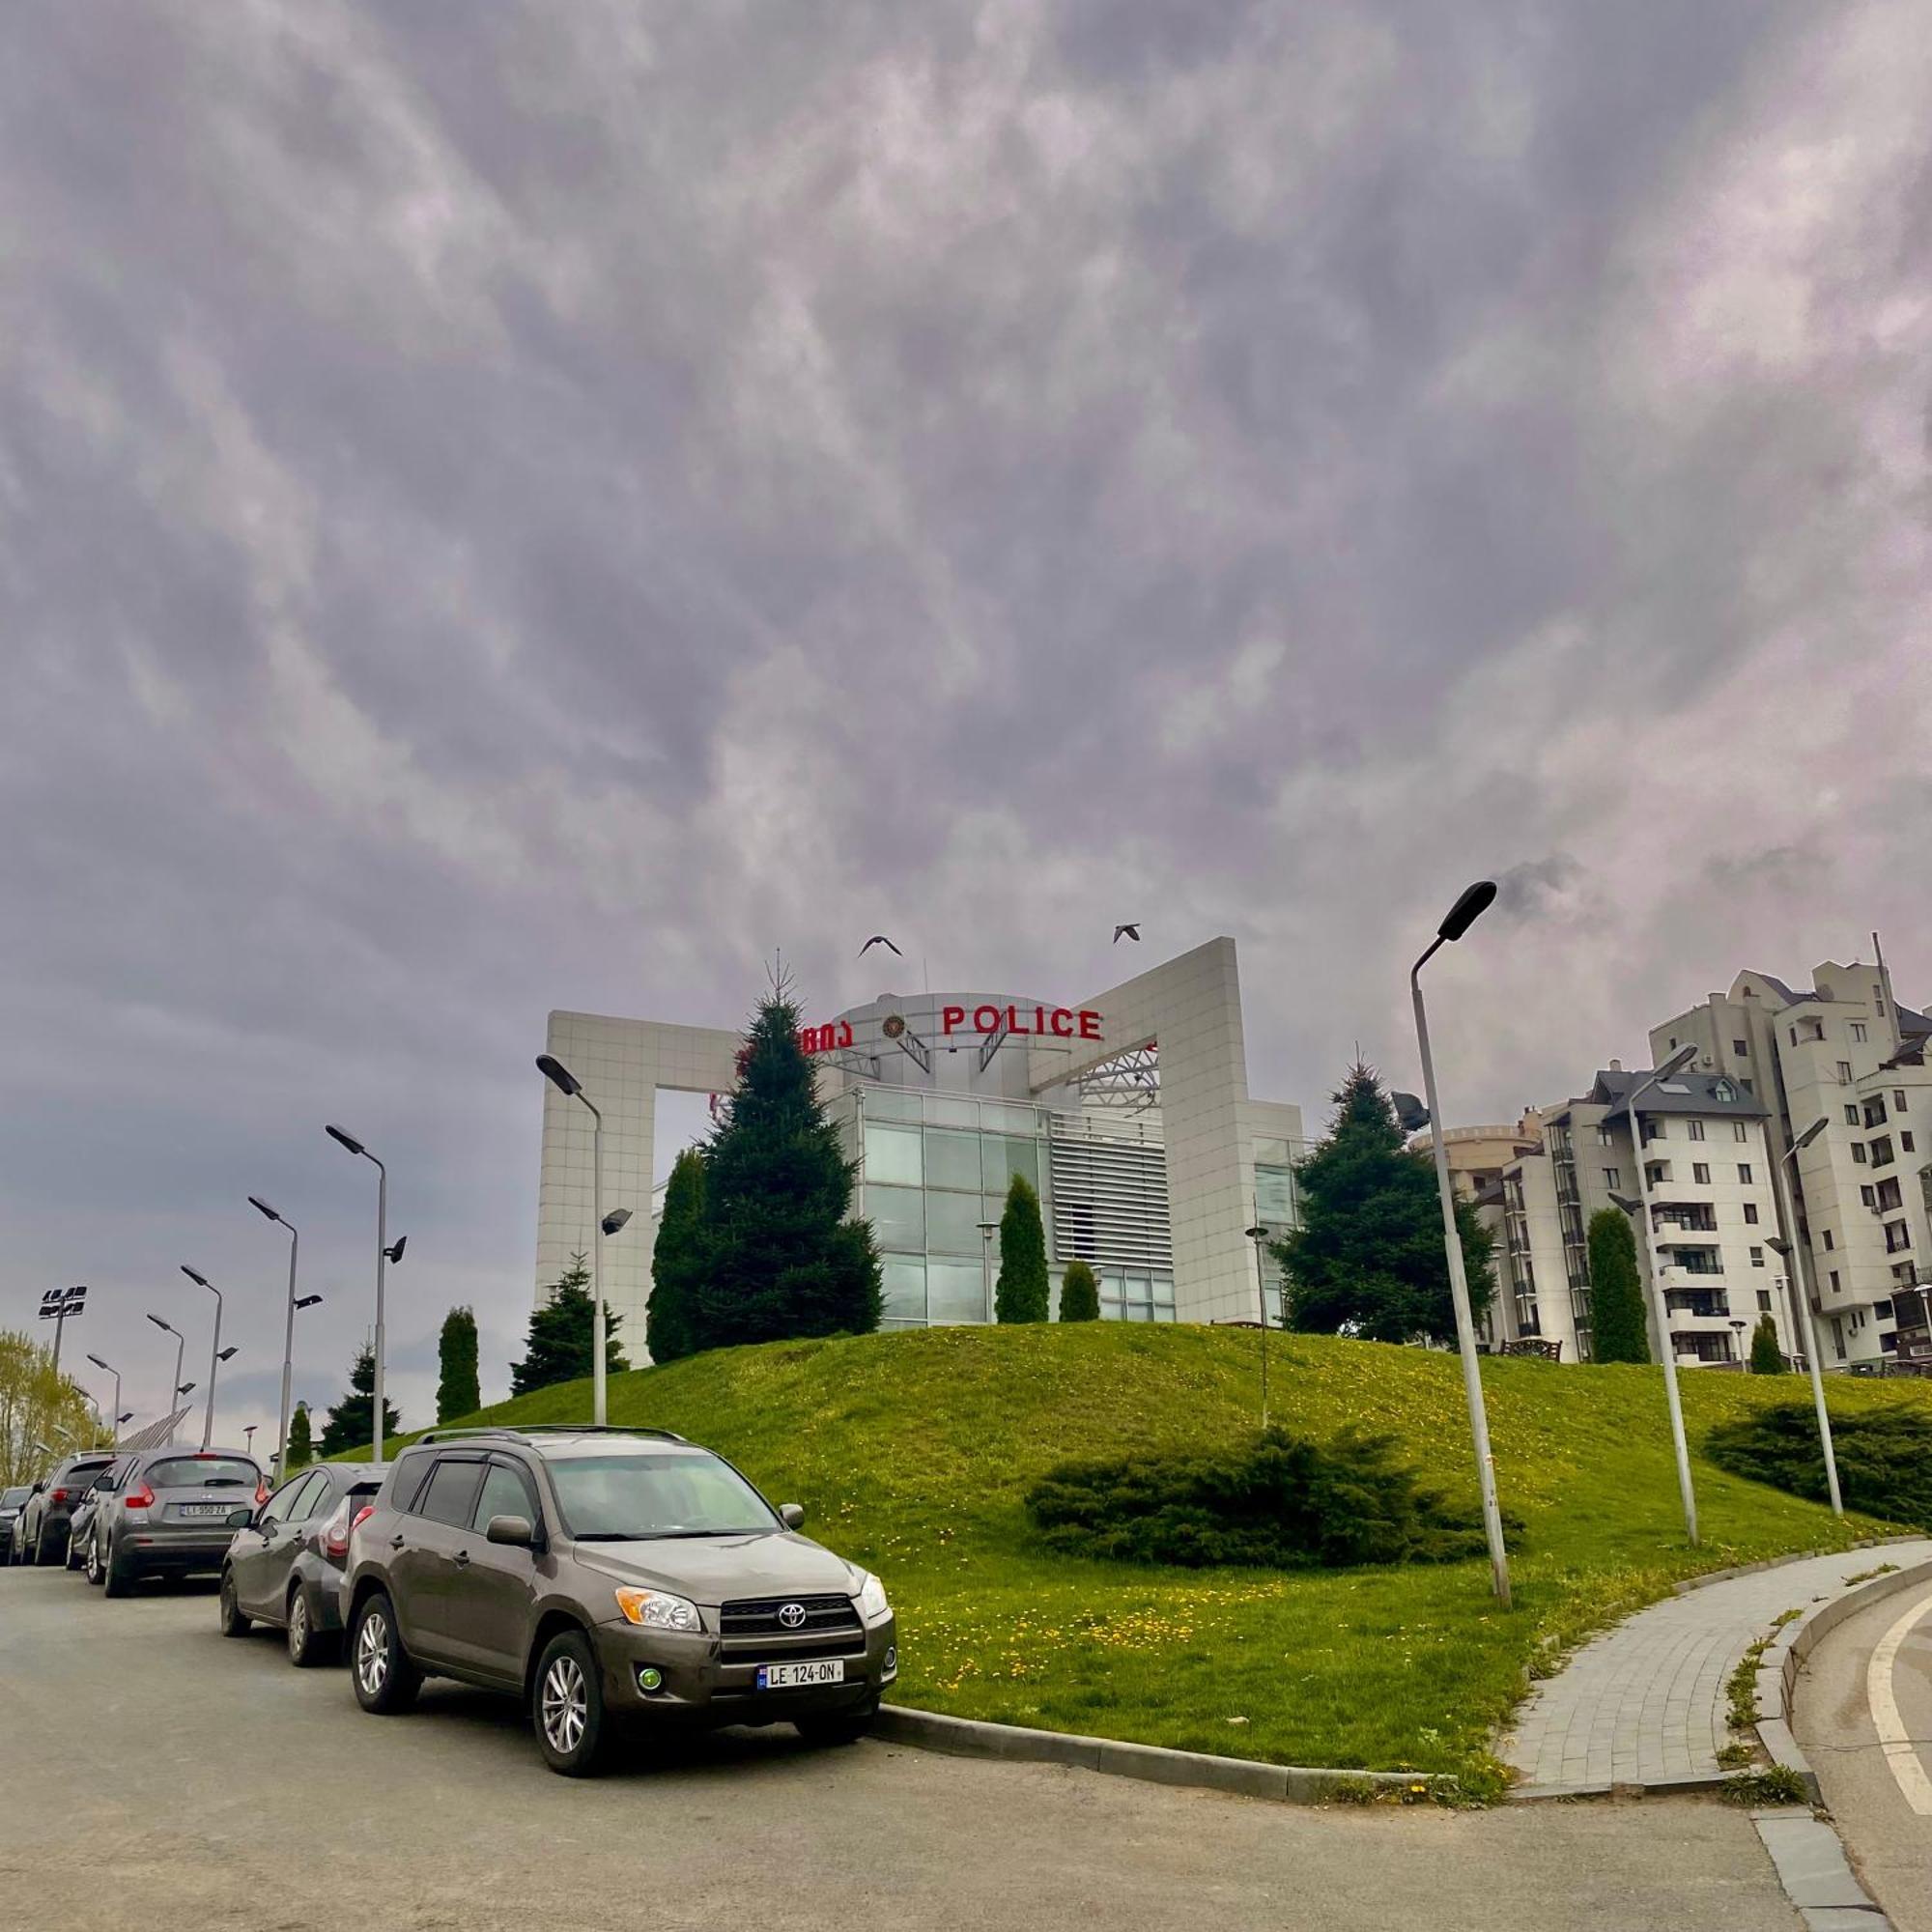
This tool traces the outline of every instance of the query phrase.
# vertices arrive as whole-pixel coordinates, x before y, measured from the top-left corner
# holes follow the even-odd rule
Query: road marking
[[[1873,1651],[1867,1669],[1868,1700],[1879,1741],[1893,1776],[1908,1805],[1919,1816],[1932,1816],[1932,1782],[1904,1725],[1891,1684],[1897,1654],[1907,1634],[1932,1608],[1932,1592],[1916,1601],[1891,1627]]]

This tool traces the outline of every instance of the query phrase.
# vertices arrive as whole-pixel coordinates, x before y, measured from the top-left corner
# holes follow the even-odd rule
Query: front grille
[[[840,1594],[740,1600],[724,1604],[721,1613],[722,1633],[726,1639],[748,1637],[804,1638],[838,1633],[863,1634],[863,1626],[851,1599]],[[781,1620],[781,1612],[788,1605],[799,1605],[805,1612],[804,1621],[789,1624]]]
[[[724,1661],[731,1663],[761,1662],[788,1662],[838,1658],[864,1658],[865,1644],[862,1634],[855,1632],[849,1634],[803,1641],[794,1639],[780,1641],[756,1637],[727,1639],[724,1645]]]

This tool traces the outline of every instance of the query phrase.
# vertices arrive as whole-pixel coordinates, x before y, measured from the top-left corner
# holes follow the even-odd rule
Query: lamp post
[[[1633,1086],[1628,1100],[1638,1182],[1637,1209],[1641,1219],[1652,1319],[1659,1341],[1680,1496],[1690,1545],[1694,1548],[1699,1544],[1695,1500],[1683,1420],[1674,1346],[1670,1334],[1667,1304],[1657,1249],[1638,1101],[1645,1093],[1683,1068],[1695,1057],[1695,1046],[1685,1046]],[[1628,1212],[1628,1203],[1618,1200]]]
[[[177,1358],[171,1385],[173,1392],[169,1404],[170,1415],[172,1419],[180,1397],[184,1392],[182,1374],[185,1339],[182,1332],[161,1317],[149,1312],[146,1319],[158,1328],[177,1337]],[[173,1443],[176,1425],[171,1418],[168,1440]]]
[[[386,1170],[384,1164],[366,1149],[365,1145],[335,1124],[326,1125],[327,1134],[353,1154],[370,1160],[379,1173],[376,1275],[376,1308],[373,1346],[373,1373],[372,1463],[381,1463],[384,1450],[385,1329],[384,1324],[384,1264],[389,1256],[386,1240]]]
[[[1433,1140],[1452,1299],[1495,1595],[1507,1609],[1511,1601],[1509,1573],[1463,1260],[1446,1151],[1446,1139],[1436,1088],[1420,977],[1422,969],[1442,944],[1457,942],[1496,896],[1496,884],[1484,880],[1465,890],[1440,924],[1435,938],[1410,970],[1413,1010],[1428,1110],[1435,1128]]]
[[[986,1220],[977,1224],[982,1238],[982,1293],[985,1308],[985,1320],[990,1323],[994,1319],[992,1280],[990,1266],[990,1249],[993,1236],[998,1230],[999,1222]]]
[[[81,1285],[63,1290],[50,1290],[44,1294],[39,1311],[41,1319],[52,1320],[55,1323],[55,1338],[52,1354],[52,1371],[58,1377],[65,1323],[65,1320],[85,1314],[88,1287]]]
[[[593,1124],[592,1190],[593,1387],[593,1423],[601,1428],[607,1421],[607,1327],[602,1277],[603,1210],[601,1204],[602,1162],[601,1157],[602,1115],[576,1078],[556,1058],[547,1053],[536,1058],[538,1070],[566,1096],[578,1098],[591,1114]]]
[[[285,1348],[278,1410],[278,1443],[276,1467],[279,1473],[285,1460],[290,1415],[293,1348],[298,1246],[298,1229],[262,1198],[250,1195],[247,1202],[269,1220],[284,1227],[291,1236],[285,1326]]]
[[[1808,1248],[1800,1241],[1792,1205],[1797,1154],[1826,1129],[1829,1121],[1822,1116],[1793,1141],[1781,1159],[1773,1162],[1773,1173],[1783,1235],[1767,1242],[1786,1260],[1787,1292],[1793,1302],[1794,1339],[1804,1341],[1831,1504],[1834,1514],[1843,1517],[1843,1504],[1820,1361],[1821,1353],[1809,1269]]]
[[[122,1401],[122,1378],[120,1372],[97,1354],[89,1353],[87,1357],[88,1361],[113,1378],[115,1391],[113,1408],[116,1419],[114,1430],[114,1445],[118,1450]]]
[[[222,1294],[205,1276],[185,1264],[180,1270],[194,1282],[214,1294],[216,1303],[211,1352],[211,1367],[206,1398],[204,1432],[202,1447],[205,1451],[212,1446],[213,1410],[218,1364],[224,1357],[218,1352],[222,1313]]]
[[[1748,1324],[1744,1320],[1733,1318],[1729,1323],[1734,1335],[1734,1360],[1742,1364],[1746,1361],[1743,1346],[1743,1332]]]
[[[1261,1373],[1262,1423],[1264,1433],[1269,1425],[1268,1357],[1268,1317],[1263,1250],[1266,1232],[1259,1222],[1257,1204],[1257,1222],[1243,1232],[1253,1243],[1256,1260],[1258,1295],[1261,1322]]]

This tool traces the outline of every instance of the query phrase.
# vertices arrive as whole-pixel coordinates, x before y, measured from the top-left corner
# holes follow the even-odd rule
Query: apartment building
[[[1932,1330],[1925,1318],[1932,1299],[1932,1082],[1925,1063],[1932,1019],[1895,1002],[1884,965],[1826,963],[1815,968],[1808,992],[1755,970],[1740,973],[1729,988],[1651,1031],[1651,1053],[1660,1060],[1688,1043],[1698,1049],[1693,1067],[1704,1077],[1723,1075],[1765,1102],[1767,1150],[1791,1178],[1796,1236],[1807,1256],[1825,1366],[1856,1369],[1894,1355],[1932,1356]],[[1790,1158],[1793,1146],[1816,1122],[1821,1130]]]

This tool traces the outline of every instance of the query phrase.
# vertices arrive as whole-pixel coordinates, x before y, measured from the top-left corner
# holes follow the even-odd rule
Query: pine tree
[[[475,1412],[481,1408],[478,1331],[473,1312],[469,1306],[452,1307],[441,1327],[439,1346],[440,1377],[437,1397],[437,1419],[440,1425]]]
[[[705,1152],[705,1267],[694,1297],[690,1338],[694,1350],[787,1338],[874,1331],[880,1315],[880,1266],[869,1222],[847,1220],[854,1173],[818,1103],[814,1070],[798,1043],[800,1011],[781,977],[754,1013],[740,1058],[740,1083]]]
[[[1591,1358],[1596,1362],[1648,1363],[1650,1356],[1642,1286],[1634,1239],[1626,1214],[1614,1208],[1602,1208],[1592,1215],[1586,1232],[1592,1319]]]
[[[995,1290],[995,1320],[1002,1324],[1046,1321],[1050,1314],[1050,1288],[1042,1219],[1037,1194],[1023,1175],[1012,1175],[1000,1226],[1001,1263]]]
[[[347,1450],[373,1443],[375,1366],[373,1347],[365,1346],[356,1355],[351,1374],[351,1392],[328,1410],[320,1444],[324,1456],[335,1456]],[[401,1416],[385,1395],[384,1411],[385,1443],[401,1431]]]
[[[668,1179],[651,1263],[652,1286],[646,1312],[646,1340],[653,1362],[669,1362],[693,1353],[696,1346],[693,1324],[699,1290],[708,1273],[708,1224],[705,1218],[706,1165],[702,1152],[694,1147],[679,1153]]]
[[[1787,1373],[1787,1366],[1780,1346],[1774,1317],[1769,1312],[1762,1314],[1754,1329],[1749,1354],[1749,1373],[1756,1375],[1782,1375]]]
[[[1097,1321],[1100,1315],[1097,1279],[1086,1261],[1074,1260],[1066,1268],[1061,1290],[1059,1319],[1061,1322]]]
[[[1454,1338],[1455,1324],[1436,1180],[1429,1157],[1406,1150],[1390,1103],[1375,1070],[1358,1061],[1331,1098],[1337,1109],[1328,1138],[1296,1167],[1301,1221],[1275,1248],[1287,1278],[1290,1325],[1305,1333],[1347,1333],[1392,1343]],[[1472,1310],[1479,1321],[1492,1296],[1492,1236],[1479,1223],[1472,1203],[1458,1199],[1456,1213]]]
[[[573,1254],[570,1266],[550,1289],[546,1300],[533,1311],[528,1323],[526,1359],[512,1364],[512,1395],[520,1396],[559,1383],[587,1378],[594,1374],[595,1303],[585,1253]],[[622,1320],[606,1306],[606,1375],[626,1372],[630,1366],[614,1337]]]
[[[280,1473],[284,1476],[308,1464],[313,1460],[314,1450],[309,1406],[304,1403],[298,1403],[295,1407],[290,1423],[287,1455],[287,1468]]]

